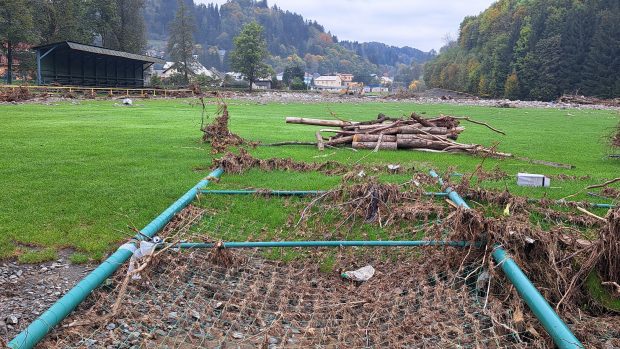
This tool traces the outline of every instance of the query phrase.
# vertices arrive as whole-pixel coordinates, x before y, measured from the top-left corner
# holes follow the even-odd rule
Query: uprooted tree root
[[[214,154],[223,152],[232,146],[239,146],[247,144],[252,145],[256,145],[247,141],[230,131],[228,126],[229,120],[229,114],[227,105],[221,101],[218,105],[217,115],[212,124],[200,127],[203,133],[202,142],[205,143],[210,143],[211,147],[211,152]],[[204,108],[204,101],[201,100]]]
[[[613,132],[610,138],[610,142],[611,146],[616,148],[620,148],[620,122]]]

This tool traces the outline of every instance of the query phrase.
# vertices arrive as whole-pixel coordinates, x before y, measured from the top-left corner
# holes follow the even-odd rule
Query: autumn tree
[[[177,70],[181,72],[187,82],[189,82],[189,74],[191,74],[191,65],[194,61],[193,52],[194,54],[194,31],[195,29],[194,18],[188,10],[184,0],[177,0],[178,6],[175,18],[170,26],[170,30],[167,48],[169,54],[172,60],[176,62]]]
[[[552,100],[565,93],[579,92],[588,95],[614,99],[620,95],[620,2],[608,0],[586,1],[556,0],[533,0],[527,1],[499,0],[478,16],[467,17],[461,25],[458,45],[448,45],[440,50],[441,54],[426,64],[424,78],[429,86],[453,89],[495,97]]]
[[[3,0],[0,9],[0,44],[7,57],[7,83],[12,84],[13,66],[13,58],[16,44],[26,42],[30,42],[35,39],[33,21],[31,9],[32,7],[29,1],[21,0]]]
[[[257,79],[267,77],[270,72],[270,67],[264,62],[268,55],[266,42],[263,36],[263,28],[255,21],[244,26],[238,36],[234,40],[234,48],[230,55],[231,63],[232,68],[245,76],[249,83],[249,90],[252,91],[252,85]]]

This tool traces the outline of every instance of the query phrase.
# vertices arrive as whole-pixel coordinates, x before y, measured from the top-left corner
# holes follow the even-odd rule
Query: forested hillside
[[[381,74],[385,72],[395,74],[399,64],[409,65],[413,62],[424,62],[433,55],[409,47],[401,48],[393,47],[378,43],[361,44],[355,43],[339,43],[337,37],[326,31],[324,27],[314,21],[307,21],[300,15],[275,6],[269,7],[267,1],[243,0],[232,0],[220,6],[215,5],[194,4],[193,0],[185,0],[195,17],[196,23],[195,39],[202,47],[200,59],[204,65],[228,71],[228,52],[232,47],[232,41],[244,24],[255,20],[263,26],[271,58],[270,63],[277,71],[281,71],[290,60],[290,56],[302,63],[307,72],[329,73],[337,71],[355,73],[360,72]],[[145,17],[149,39],[163,41],[167,40],[168,26],[176,11],[177,0],[146,0]],[[222,49],[226,51],[224,59],[220,60]]]
[[[605,98],[620,97],[620,0],[500,0],[478,16],[465,18],[461,24],[458,41],[441,49],[439,56],[425,66],[425,80],[428,86],[459,90],[486,96],[524,99],[551,100],[564,93],[576,93]]]

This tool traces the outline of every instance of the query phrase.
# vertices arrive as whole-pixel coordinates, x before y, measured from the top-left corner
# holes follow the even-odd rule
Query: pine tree
[[[146,42],[145,25],[143,13],[142,14],[146,0],[117,0],[120,18],[119,35],[119,49],[123,51],[134,53],[144,53],[146,46]]]
[[[35,22],[41,39],[43,43],[49,43],[68,40],[86,44],[92,44],[96,33],[96,23],[95,19],[92,15],[92,7],[90,7],[90,2],[81,0],[39,0],[35,1],[36,7],[34,11]]]
[[[169,54],[172,60],[176,62],[177,70],[181,70],[186,82],[189,82],[189,75],[191,73],[191,65],[194,61],[193,52],[194,54],[194,33],[195,29],[194,18],[189,12],[185,3],[183,0],[178,0],[178,5],[176,14],[174,19],[170,26],[170,30],[167,48]]]
[[[144,52],[146,45],[145,23],[143,13],[145,0],[96,0],[98,3],[97,9],[98,23],[98,31],[102,37],[103,47],[127,52],[140,54]]]
[[[616,96],[615,92],[620,78],[620,13],[615,13],[607,10],[600,13],[598,26],[596,32],[592,38],[589,53],[584,67],[583,76],[583,89],[584,93],[604,98],[611,98]]]
[[[35,39],[32,12],[32,6],[29,1],[21,0],[3,0],[0,9],[0,46],[7,56],[8,65],[7,76],[7,84],[12,84],[13,64],[13,58],[15,47],[18,43],[31,42]]]
[[[255,21],[244,26],[238,36],[234,40],[234,50],[230,53],[231,64],[233,69],[243,74],[249,80],[249,90],[252,91],[252,85],[258,78],[262,78],[268,76],[271,68],[263,61],[268,57],[267,45],[263,35],[263,28]]]

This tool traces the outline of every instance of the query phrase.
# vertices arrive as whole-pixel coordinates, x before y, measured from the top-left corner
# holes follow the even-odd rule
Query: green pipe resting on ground
[[[290,247],[381,247],[412,247],[435,246],[468,247],[471,243],[464,241],[449,241],[427,240],[419,240],[417,241],[290,241],[244,242],[222,242],[220,246],[216,243],[181,243],[174,246],[185,249],[222,247],[223,248],[267,248]]]
[[[12,341],[8,343],[8,347],[14,349],[29,349],[34,347],[39,341],[74,310],[92,291],[100,285],[131,257],[136,247],[132,242],[122,246],[99,266],[89,274],[40,316],[36,319],[23,331],[16,336]],[[160,230],[180,211],[193,201],[200,189],[208,185],[210,178],[219,178],[224,169],[218,168],[192,188],[140,231],[135,237],[136,241],[152,237]]]
[[[235,195],[250,195],[257,194],[279,196],[307,196],[320,195],[326,193],[326,191],[314,190],[305,191],[297,190],[201,190],[200,193],[203,194]]]
[[[536,288],[519,267],[513,259],[509,257],[505,250],[499,246],[495,246],[493,250],[492,255],[496,263],[500,266],[519,294],[549,334],[558,348],[563,349],[585,348]],[[471,209],[468,205],[456,191],[449,187],[445,189],[450,199],[457,205],[466,209]]]
[[[443,179],[433,170],[430,170],[429,173],[432,176],[430,177],[436,178],[439,184],[443,187],[444,183]]]
[[[251,189],[249,190],[201,190],[200,193],[203,194],[230,195],[245,195],[260,194],[278,196],[306,196],[321,195],[326,193],[328,191],[314,190],[309,190],[305,191],[301,190],[259,190]],[[447,196],[447,194],[443,192],[425,192],[424,195],[431,196]]]

